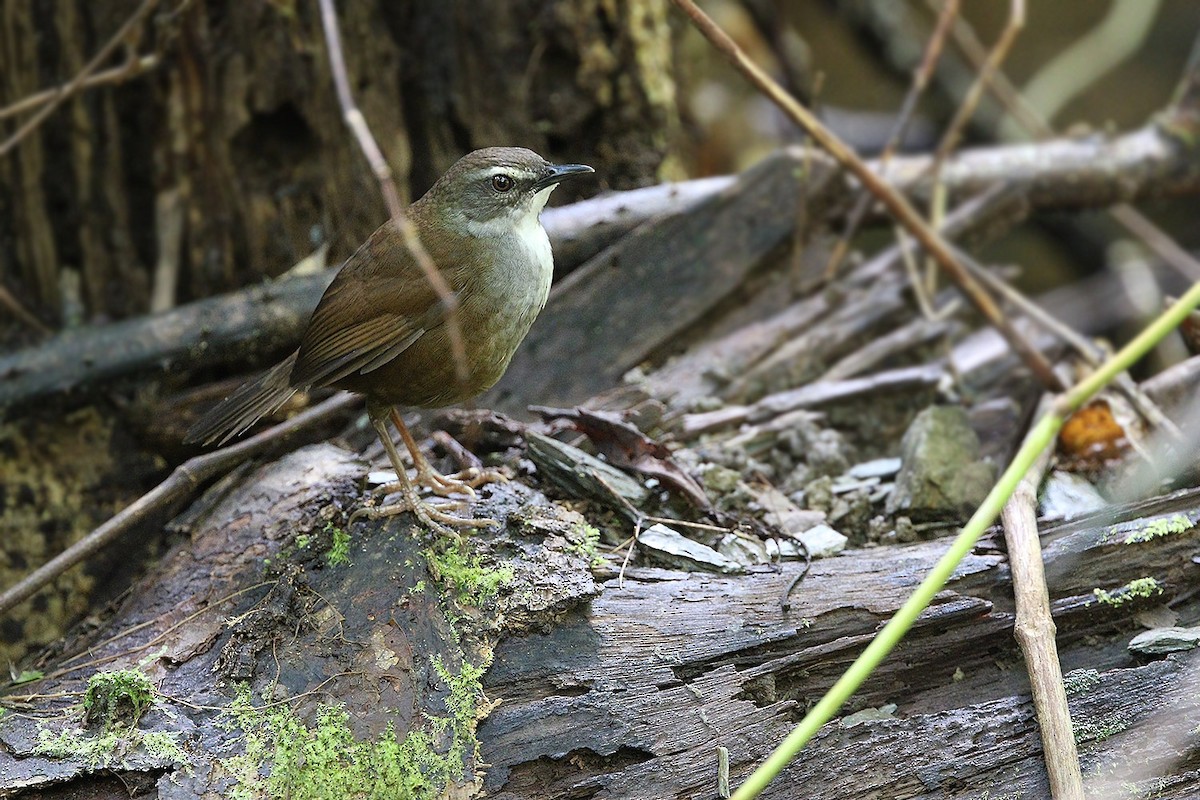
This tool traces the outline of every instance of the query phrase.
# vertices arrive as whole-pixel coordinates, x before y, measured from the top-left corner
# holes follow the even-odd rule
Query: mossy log
[[[615,563],[595,564],[594,535],[583,518],[516,481],[487,490],[476,511],[502,520],[502,529],[471,535],[467,551],[414,530],[409,517],[345,526],[346,510],[358,501],[366,463],[338,447],[319,444],[216,485],[180,522],[190,533],[100,627],[86,627],[69,638],[0,723],[0,774],[8,790],[100,786],[111,772],[154,782],[162,797],[225,797],[258,774],[263,789],[298,791],[322,763],[349,781],[359,774],[333,756],[310,755],[309,775],[285,760],[305,741],[334,736],[365,759],[395,750],[421,762],[415,774],[452,779],[451,795],[508,799],[715,797],[717,746],[729,748],[733,780],[741,780],[856,655],[943,551],[941,542],[859,550],[816,562],[782,609],[780,597],[802,567],[794,562],[726,577],[635,566],[619,579]],[[984,541],[846,712],[875,710],[829,726],[765,796],[976,798],[982,793],[1045,796],[1037,729],[1012,633],[1013,613],[1004,555]],[[1194,490],[1045,531],[1047,571],[1062,657],[1073,689],[1072,710],[1092,786],[1156,781],[1164,798],[1190,797],[1199,778],[1185,738],[1200,722],[1200,707],[1186,677],[1197,662],[1189,653],[1141,666],[1124,647],[1140,623],[1169,605],[1177,615],[1194,616],[1200,492]],[[112,753],[54,751],[50,744],[65,726],[83,747],[102,733],[84,725],[78,702],[91,675],[121,668],[142,668],[157,686],[157,701]],[[1152,576],[1163,593],[1123,596],[1119,587]]]

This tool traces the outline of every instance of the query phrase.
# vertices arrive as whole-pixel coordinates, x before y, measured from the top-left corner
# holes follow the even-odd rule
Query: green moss
[[[124,767],[130,755],[139,749],[152,758],[181,765],[190,770],[190,761],[179,744],[179,733],[172,731],[151,732],[140,730],[137,726],[142,717],[156,702],[157,693],[148,676],[136,668],[97,673],[89,679],[83,703],[84,720],[92,730],[69,726],[56,733],[45,727],[39,730],[34,752],[45,757],[82,761],[94,769]]]
[[[602,565],[604,561],[597,551],[600,540],[600,531],[590,524],[583,522],[575,526],[568,536],[570,544],[570,551],[587,559],[590,566],[594,567]]]
[[[1150,522],[1140,529],[1129,533],[1124,540],[1125,544],[1143,543],[1165,536],[1184,533],[1195,527],[1188,517],[1179,514],[1169,517],[1160,518]]]
[[[432,574],[439,583],[453,592],[455,598],[461,605],[469,607],[480,607],[496,596],[501,588],[513,579],[513,571],[508,568],[495,569],[484,565],[482,556],[471,553],[466,541],[442,537],[435,546],[424,551]]]
[[[331,534],[332,542],[326,556],[328,566],[332,568],[349,563],[349,556],[350,534],[341,528],[334,526],[330,523],[326,525],[325,531]]]
[[[99,721],[106,731],[120,724],[135,728],[142,716],[154,703],[155,689],[148,676],[136,668],[96,673],[89,679],[83,703],[86,721],[90,724]]]
[[[189,759],[178,743],[178,733],[171,731],[148,732],[122,726],[117,726],[112,729],[95,734],[79,728],[69,727],[60,731],[56,734],[47,728],[40,729],[34,752],[47,758],[69,759],[86,763],[90,769],[111,768],[129,768],[128,757],[140,748],[149,756],[158,760],[178,764],[190,770]]]
[[[480,679],[487,666],[464,665],[456,676],[439,659],[432,659],[432,667],[449,689],[446,717],[426,717],[430,730],[412,729],[401,739],[390,725],[374,739],[359,740],[349,727],[349,716],[342,705],[323,705],[317,709],[315,725],[308,726],[286,707],[255,709],[248,687],[240,691],[228,710],[226,728],[241,731],[244,747],[243,753],[220,762],[237,782],[231,793],[232,800],[249,800],[262,797],[286,797],[292,800],[430,800],[444,796],[447,785],[465,775],[468,758],[476,757],[477,744],[474,733],[482,691]]]
[[[1100,742],[1129,728],[1130,722],[1126,717],[1120,714],[1111,714],[1095,722],[1072,722],[1072,729],[1077,745],[1087,741],[1093,741]]]
[[[1064,676],[1063,681],[1065,691],[1068,696],[1072,696],[1086,693],[1099,684],[1100,680],[1098,671],[1094,669],[1077,669]]]
[[[1136,599],[1143,599],[1162,594],[1164,590],[1156,579],[1149,577],[1132,580],[1124,586],[1112,592],[1098,588],[1094,589],[1093,593],[1099,602],[1110,605],[1115,607]]]

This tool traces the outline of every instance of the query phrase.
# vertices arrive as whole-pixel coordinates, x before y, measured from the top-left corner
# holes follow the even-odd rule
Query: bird
[[[595,171],[585,164],[554,165],[533,151],[518,147],[492,147],[469,152],[452,165],[405,213],[418,240],[455,300],[448,305],[429,281],[402,230],[390,220],[381,226],[347,259],[313,311],[298,349],[258,378],[242,386],[199,419],[186,433],[184,443],[224,444],[282,405],[298,391],[327,386],[365,395],[368,416],[399,479],[378,489],[385,495],[399,492],[399,502],[357,509],[350,519],[374,518],[412,511],[420,523],[440,533],[458,535],[453,529],[495,526],[493,519],[452,516],[420,498],[417,485],[443,497],[458,493],[473,499],[476,485],[496,475],[444,476],[427,463],[396,407],[437,408],[466,401],[496,384],[548,298],[553,270],[551,245],[539,217],[552,191],[565,179]],[[415,478],[410,480],[387,425],[391,420],[414,461]],[[452,312],[462,342],[457,359],[448,320]]]

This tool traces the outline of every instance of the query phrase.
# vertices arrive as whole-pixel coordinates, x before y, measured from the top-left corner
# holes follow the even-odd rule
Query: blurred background
[[[340,118],[315,5],[301,0],[194,1],[45,0],[4,4],[0,46],[0,194],[0,348],[33,343],[49,331],[146,313],[276,276],[315,254],[321,263],[338,264],[385,217],[376,182]],[[353,91],[408,197],[418,196],[459,154],[484,145],[521,144],[554,158],[595,164],[602,187],[616,190],[742,169],[801,134],[754,92],[664,0],[526,0],[458,3],[341,3],[341,23]],[[714,0],[704,5],[747,50],[866,156],[876,152],[888,135],[936,17],[937,0],[741,0]],[[1200,5],[1190,0],[1059,0],[1033,4],[1002,70],[1064,132],[1127,130],[1141,126],[1168,101],[1200,26]],[[1045,219],[994,244],[987,257],[1025,264],[1028,288],[1043,288],[1101,264],[1113,233],[1099,215],[1083,214],[1064,224]],[[1010,2],[967,2],[903,147],[909,151],[931,148],[976,72],[964,42],[995,43],[1012,11]],[[141,15],[83,89],[32,130],[13,138],[38,109],[38,93],[68,83],[124,24]],[[1003,109],[987,96],[970,124],[965,146],[1027,137],[1003,120]],[[1189,248],[1199,246],[1189,203],[1146,208]],[[556,193],[556,203],[570,202],[580,186]],[[1067,67],[1059,60],[1090,41]]]

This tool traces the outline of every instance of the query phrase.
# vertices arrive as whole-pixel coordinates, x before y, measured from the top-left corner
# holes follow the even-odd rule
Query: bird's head
[[[419,202],[432,205],[431,211],[439,216],[442,222],[464,233],[479,237],[505,235],[537,223],[538,216],[558,183],[570,176],[594,172],[590,166],[579,164],[553,165],[531,150],[514,147],[494,147],[474,151],[460,158],[434,185]]]

